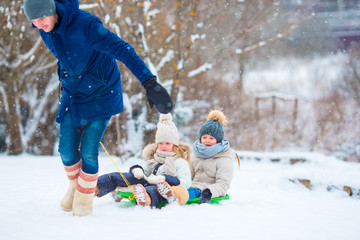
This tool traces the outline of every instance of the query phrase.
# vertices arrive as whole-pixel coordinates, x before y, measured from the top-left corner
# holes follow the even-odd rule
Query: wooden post
[[[293,124],[292,131],[293,135],[295,134],[297,129],[296,128],[296,124],[298,109],[298,101],[297,97],[294,101],[293,119],[293,123],[292,126]]]
[[[259,109],[258,103],[259,105],[258,101],[259,103],[259,99],[260,98],[256,97],[255,102],[255,118],[257,122],[259,119],[259,111],[258,113]]]
[[[273,117],[274,117],[276,110],[276,97],[274,96],[272,96],[272,113]]]

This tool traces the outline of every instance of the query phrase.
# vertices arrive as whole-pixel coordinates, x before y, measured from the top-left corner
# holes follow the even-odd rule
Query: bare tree
[[[119,6],[116,1],[99,1],[99,6],[100,11],[96,10],[103,20],[125,40],[133,45],[159,79],[170,91],[172,100],[176,106],[184,100],[195,101],[207,98],[202,94],[219,97],[219,87],[214,88],[215,78],[208,79],[202,75],[207,72],[214,76],[218,76],[224,73],[223,66],[233,66],[232,61],[239,61],[239,79],[236,85],[241,92],[245,67],[261,48],[265,48],[271,43],[284,38],[293,31],[299,23],[310,15],[304,10],[308,0],[297,11],[289,12],[281,12],[280,2],[274,0],[250,1],[184,1],[125,1]],[[157,111],[143,108],[147,100],[138,96],[144,92],[133,76],[124,70],[123,78],[124,94],[131,103],[127,107],[124,114],[118,115],[110,125],[117,136],[110,136],[111,142],[116,142],[114,151],[119,155],[125,152],[137,152],[126,148],[131,141],[127,136],[139,136],[145,143],[153,141],[157,117]],[[222,96],[226,102],[234,96]],[[205,91],[197,91],[193,94],[199,87],[208,89]],[[144,129],[143,134],[138,133],[138,129]],[[198,104],[187,104],[193,108]],[[234,68],[225,68],[225,72]],[[116,147],[122,145],[122,151]]]
[[[225,113],[231,115],[229,128],[235,127],[241,130],[241,134],[232,133],[228,135],[235,139],[234,144],[244,142],[239,135],[246,133],[249,149],[268,149],[265,139],[275,139],[271,148],[283,145],[282,139],[286,139],[287,130],[274,127],[268,134],[264,130],[271,126],[263,121],[255,119],[253,98],[243,91],[243,76],[252,66],[271,59],[284,49],[284,43],[292,33],[312,17],[317,5],[321,0],[314,1],[304,0],[294,8],[286,8],[282,5],[288,1],[272,0],[248,1],[215,0],[211,1],[187,0],[138,0],[130,1],[108,0],[80,0],[80,7],[99,16],[107,27],[131,44],[170,93],[175,106],[174,117],[182,135],[191,139],[197,134],[198,126],[208,108],[218,106],[223,107]],[[47,154],[53,153],[57,131],[57,125],[54,120],[57,109],[58,83],[56,71],[56,60],[43,44],[39,36],[24,15],[21,0],[8,1],[0,0],[4,2],[0,10],[0,60],[0,114],[6,125],[6,141],[9,154],[17,154],[24,151]],[[109,151],[125,158],[140,153],[143,146],[139,143],[153,142],[158,116],[157,110],[148,108],[144,90],[135,77],[119,62],[119,67],[122,74],[122,81],[125,110],[112,118],[104,138]],[[337,105],[329,109],[335,116],[319,111],[313,121],[324,122],[323,127],[313,128],[318,130],[324,146],[330,146],[331,136],[340,136],[341,126],[349,120],[339,115],[346,115],[341,106],[346,101],[337,95],[327,97],[324,102],[336,99]],[[347,87],[344,92],[358,100],[356,81],[359,72],[355,50],[344,78]],[[299,121],[303,121],[304,116],[299,115]],[[276,119],[276,125],[282,119]],[[330,117],[335,121],[327,121]],[[295,136],[301,138],[301,133]]]
[[[0,38],[0,103],[1,109],[0,114],[4,117],[6,126],[8,151],[9,154],[18,154],[24,151],[46,154],[52,154],[54,145],[53,122],[56,113],[57,83],[56,79],[50,76],[55,70],[56,63],[53,57],[50,56],[49,52],[42,49],[44,46],[38,34],[32,28],[30,23],[26,18],[23,12],[23,1],[16,0],[2,4],[0,26],[2,30]]]
[[[344,80],[341,84],[340,88],[344,90],[344,95],[348,95],[356,101],[359,106],[360,106],[360,56],[359,58],[360,50],[360,46],[359,44],[355,45],[355,43],[349,54],[349,60],[346,65],[343,76]]]
[[[98,6],[91,10],[105,20],[105,24],[133,46],[137,52],[144,60],[154,74],[158,76],[158,79],[169,91],[174,104],[176,106],[181,84],[183,84],[183,77],[187,75],[186,65],[190,59],[192,45],[194,40],[191,37],[195,28],[197,15],[196,11],[199,1],[151,1],[147,0],[131,1],[124,1],[120,7],[116,1],[100,1]],[[143,88],[139,84],[137,80],[126,70],[122,64],[118,64],[123,74],[122,80],[125,106],[125,113],[115,116],[109,127],[113,131],[108,131],[108,138],[113,152],[119,155],[127,156],[138,152],[142,146],[138,146],[134,147],[131,142],[142,142],[147,143],[153,141],[155,132],[156,124],[158,120],[158,114],[155,108],[151,109],[143,107],[147,104]],[[137,141],[133,141],[129,136],[141,138]]]

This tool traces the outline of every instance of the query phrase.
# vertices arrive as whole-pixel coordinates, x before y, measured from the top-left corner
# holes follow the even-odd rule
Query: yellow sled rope
[[[100,143],[102,147],[109,157],[113,163],[123,179],[126,184],[130,190],[132,192],[133,196],[131,196],[131,199],[130,198],[129,196],[130,201],[131,200],[132,200],[133,198],[134,200],[134,193],[131,187],[131,185],[126,178],[119,169],[115,162],[114,161],[111,157],[110,155],[100,140]]]

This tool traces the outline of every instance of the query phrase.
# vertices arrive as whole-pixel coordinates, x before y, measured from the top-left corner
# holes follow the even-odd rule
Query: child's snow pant
[[[97,196],[101,197],[113,191],[118,187],[128,187],[123,178],[120,174],[119,172],[112,172],[112,173],[101,175],[98,179],[97,187],[99,192]],[[127,180],[130,184],[131,185],[141,184],[145,186],[148,185],[147,181],[143,179],[138,180],[130,173],[122,173]]]

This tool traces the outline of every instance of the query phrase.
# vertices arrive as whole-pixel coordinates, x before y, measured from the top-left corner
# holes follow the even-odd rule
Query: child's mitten
[[[212,197],[212,194],[210,190],[208,189],[204,189],[200,196],[200,198],[198,202],[200,204],[205,203],[209,203]]]
[[[151,174],[148,178],[147,176],[147,181],[151,184],[156,184],[160,182],[164,182],[166,178],[165,176],[161,175],[157,175]]]
[[[133,175],[134,175],[135,178],[140,180],[140,179],[144,178],[144,173],[142,169],[138,167],[135,168],[131,170]]]

